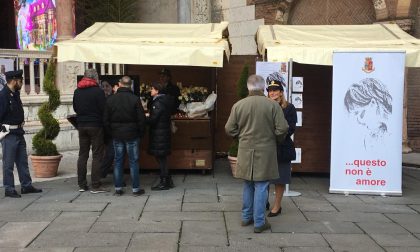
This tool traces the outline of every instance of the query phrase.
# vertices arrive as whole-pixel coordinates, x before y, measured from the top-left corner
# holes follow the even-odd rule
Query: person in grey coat
[[[259,233],[270,228],[270,224],[265,220],[265,211],[268,195],[267,190],[270,180],[275,179],[279,177],[277,166],[277,155],[276,150],[277,142],[282,142],[288,131],[288,124],[278,103],[265,97],[263,92],[265,85],[265,81],[261,76],[255,75],[251,75],[248,79],[247,84],[249,95],[233,105],[229,118],[225,126],[226,133],[231,136],[239,139],[238,157],[236,177],[244,180],[242,216],[242,226],[247,226],[254,223],[254,232]]]

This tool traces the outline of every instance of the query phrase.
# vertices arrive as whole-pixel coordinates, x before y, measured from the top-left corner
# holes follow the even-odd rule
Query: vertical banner
[[[256,74],[262,76],[266,82],[266,87],[273,80],[278,80],[284,83],[284,95],[286,99],[290,96],[288,96],[289,85],[288,64],[287,62],[256,62]],[[266,95],[267,95],[266,91],[264,91]]]
[[[393,195],[402,195],[402,128],[405,52],[336,52],[333,57],[333,80],[331,146],[331,160],[330,193],[343,193]]]

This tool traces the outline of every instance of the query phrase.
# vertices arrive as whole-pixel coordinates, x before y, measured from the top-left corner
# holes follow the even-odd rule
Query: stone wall
[[[178,23],[178,15],[177,8],[178,0],[140,0],[139,3],[139,10],[138,12],[139,22],[144,23]]]

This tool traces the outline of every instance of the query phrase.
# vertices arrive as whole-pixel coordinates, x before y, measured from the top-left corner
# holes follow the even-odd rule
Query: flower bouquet
[[[181,101],[181,105],[179,106],[179,110],[184,111],[189,118],[203,117],[207,116],[208,111],[212,111],[217,96],[213,93],[209,94],[207,87],[196,87],[185,87],[181,88],[180,93],[179,100]]]

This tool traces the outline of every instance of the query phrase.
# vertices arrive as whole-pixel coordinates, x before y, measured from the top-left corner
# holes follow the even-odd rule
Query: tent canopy
[[[266,57],[269,62],[283,62],[292,59],[297,62],[307,64],[332,65],[332,56],[333,52],[364,51],[362,52],[379,51],[406,51],[406,67],[420,67],[420,40],[413,37],[402,30],[395,24],[373,24],[371,25],[263,25],[259,27],[257,34],[258,49],[260,54]]]
[[[230,54],[228,41],[223,38],[223,32],[228,26],[228,22],[223,22],[219,24],[155,24],[129,23],[96,23],[71,40],[59,42],[55,44],[58,48],[57,53],[58,62],[71,61],[105,63],[151,65],[181,65],[215,67],[223,67],[224,52],[228,58]]]

